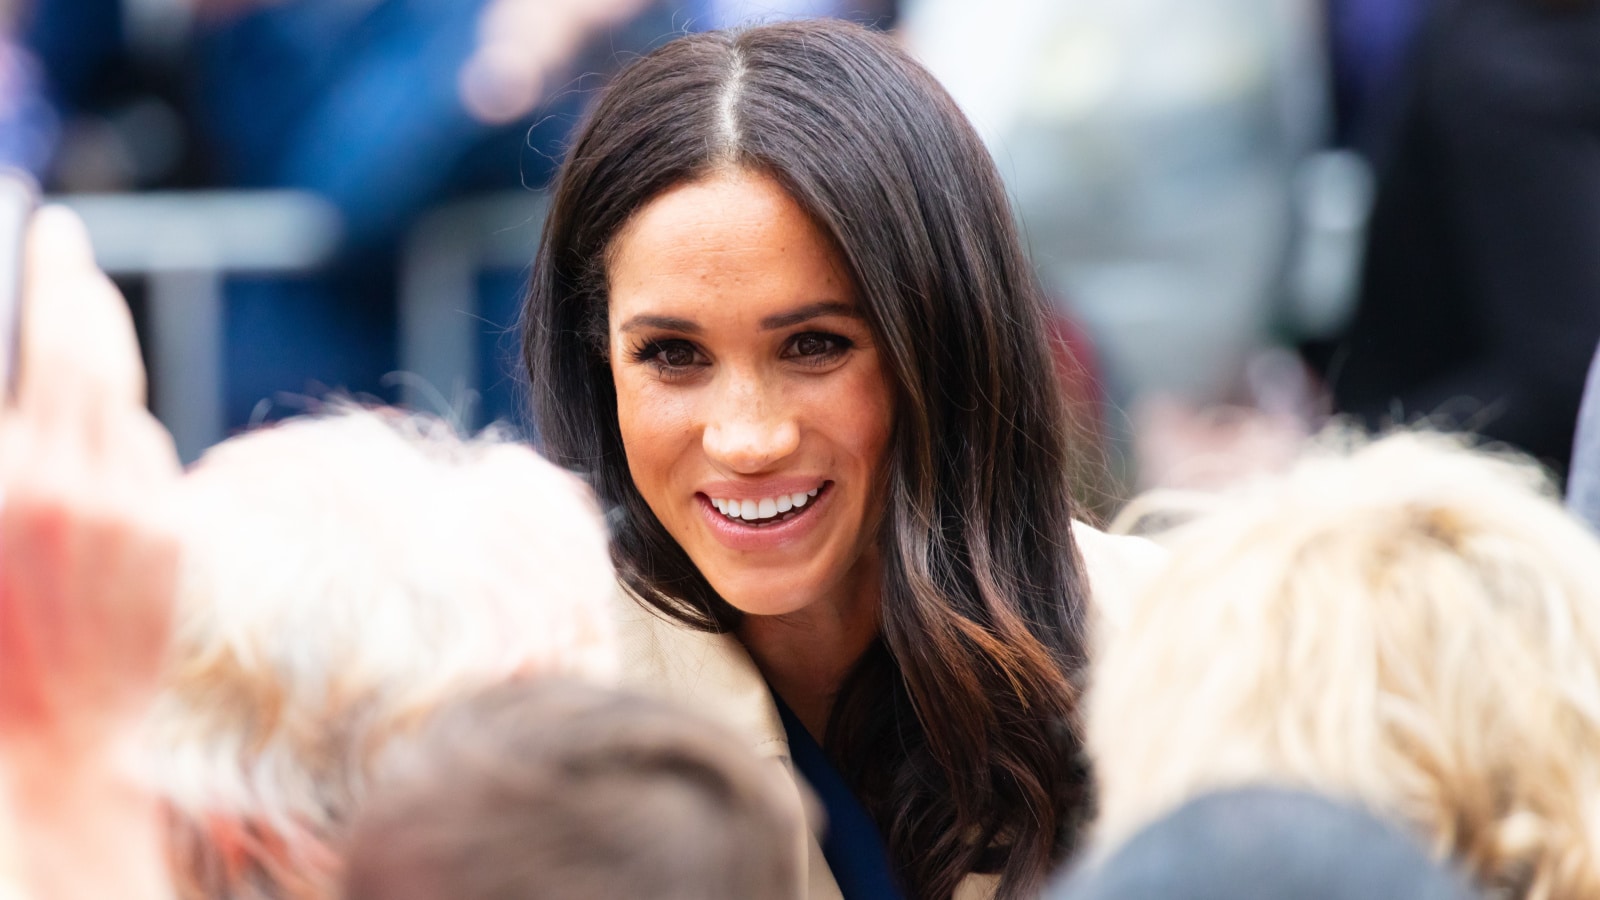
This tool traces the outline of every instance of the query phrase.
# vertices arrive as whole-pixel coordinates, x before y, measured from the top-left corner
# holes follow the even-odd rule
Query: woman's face
[[[775,181],[763,175],[737,171],[678,186],[646,205],[617,238],[609,264],[609,357],[617,395],[619,423],[632,478],[643,498],[720,596],[743,613],[781,616],[825,602],[839,603],[876,587],[875,533],[884,500],[886,454],[893,412],[889,380],[848,274],[829,240]]]

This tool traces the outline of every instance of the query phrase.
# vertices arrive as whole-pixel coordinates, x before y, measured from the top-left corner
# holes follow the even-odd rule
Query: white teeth
[[[820,488],[806,491],[755,500],[749,499],[709,498],[711,505],[724,515],[731,519],[765,523],[778,517],[787,518],[790,512],[803,507],[820,492]]]

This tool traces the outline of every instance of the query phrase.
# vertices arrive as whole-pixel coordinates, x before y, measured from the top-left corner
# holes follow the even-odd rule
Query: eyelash
[[[804,365],[821,367],[835,361],[854,346],[852,341],[840,335],[823,332],[804,332],[795,335],[786,342],[784,358],[791,358]],[[789,355],[788,349],[807,339],[821,341],[828,345],[827,349],[817,353]]]
[[[670,378],[684,377],[694,364],[684,365],[669,365],[661,356],[671,350],[685,349],[694,355],[697,363],[702,356],[698,348],[688,341],[677,339],[645,340],[630,350],[630,357],[634,362],[651,366],[663,377]]]
[[[641,342],[628,352],[633,362],[652,366],[661,377],[671,379],[688,377],[693,369],[703,364],[704,355],[692,342],[682,339],[652,339]],[[786,342],[782,357],[806,366],[821,367],[834,362],[854,346],[854,342],[844,336],[822,332],[803,332],[793,336]],[[679,365],[668,364],[662,355],[675,350],[686,350],[695,356],[695,362]],[[803,354],[791,351],[802,340],[822,341],[827,347],[819,352]]]

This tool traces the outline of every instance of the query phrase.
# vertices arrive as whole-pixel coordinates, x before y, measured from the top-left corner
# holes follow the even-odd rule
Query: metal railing
[[[315,195],[288,191],[72,195],[54,198],[75,210],[88,225],[99,266],[114,277],[139,277],[147,283],[149,322],[146,338],[152,371],[152,409],[172,433],[181,458],[188,463],[224,435],[223,391],[224,373],[222,282],[229,274],[290,275],[316,271],[337,251],[342,228],[337,210]]]
[[[410,233],[402,253],[399,287],[399,365],[410,376],[402,387],[402,402],[415,408],[428,405],[421,393],[431,388],[464,394],[477,390],[482,364],[478,351],[478,277],[486,271],[527,269],[531,265],[549,203],[545,193],[519,190],[483,196],[446,205],[422,218]]]
[[[89,227],[100,267],[114,277],[142,279],[146,284],[149,312],[146,338],[152,370],[152,409],[172,432],[181,457],[187,462],[224,437],[223,393],[225,372],[223,282],[229,275],[288,276],[311,274],[325,266],[338,251],[343,230],[337,210],[316,195],[292,191],[218,191],[64,196],[54,199],[76,210]],[[468,392],[478,389],[478,276],[488,269],[517,269],[530,264],[546,207],[543,193],[514,191],[461,201],[439,208],[419,221],[405,241],[400,265],[398,354],[401,369],[412,374],[402,386],[403,403],[427,406],[429,388]]]

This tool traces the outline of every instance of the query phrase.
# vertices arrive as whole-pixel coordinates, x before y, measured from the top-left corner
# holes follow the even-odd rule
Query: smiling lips
[[[736,499],[710,498],[709,502],[726,518],[747,526],[757,526],[773,524],[794,518],[813,498],[818,497],[821,487],[807,491],[781,494],[772,497],[757,499]]]

